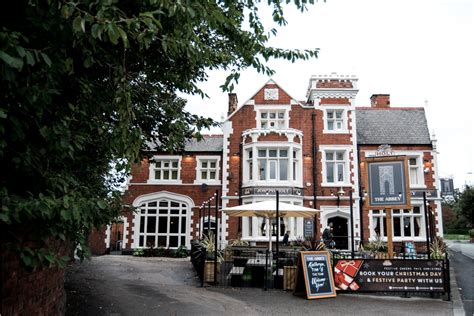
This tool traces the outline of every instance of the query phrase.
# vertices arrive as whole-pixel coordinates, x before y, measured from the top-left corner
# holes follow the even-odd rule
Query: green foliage
[[[445,257],[446,249],[447,249],[446,245],[441,237],[435,237],[433,241],[431,242],[430,247],[430,257],[433,259],[444,259]]]
[[[201,252],[205,251],[206,255],[206,260],[214,260],[215,256],[215,250],[216,246],[215,241],[215,235],[211,230],[208,235],[204,235],[204,236],[201,240],[195,241],[195,247],[193,255],[194,256],[198,258],[202,257],[200,256]],[[224,260],[223,255],[223,251],[218,249],[217,254],[217,259],[220,264]]]
[[[458,218],[458,226],[465,228],[472,228],[474,219],[474,187],[470,186],[466,186],[464,191],[460,194],[459,198],[454,205],[454,209],[457,214]]]
[[[295,240],[291,241],[290,246],[300,248],[304,251],[322,251],[326,250],[326,247],[324,243],[319,240],[315,237],[309,237],[303,238],[302,236],[298,236]]]
[[[386,253],[388,250],[386,242],[384,242],[383,237],[379,235],[375,235],[377,236],[371,240],[364,246],[361,245],[361,250],[364,251],[368,251],[372,254],[374,255],[380,253]]]
[[[14,9],[3,17],[0,29],[0,157],[3,169],[0,175],[0,197],[1,201],[0,226],[6,237],[5,242],[14,245],[19,244],[18,230],[27,229],[34,240],[42,241],[53,238],[81,245],[81,256],[87,254],[87,237],[91,229],[114,221],[122,209],[119,185],[124,181],[132,163],[137,162],[150,151],[148,144],[158,144],[155,149],[178,152],[183,149],[185,139],[194,136],[199,138],[201,130],[217,124],[210,119],[184,111],[185,100],[177,97],[177,92],[205,95],[197,85],[207,79],[206,70],[223,68],[230,74],[222,87],[226,92],[232,90],[241,70],[250,67],[270,76],[274,73],[265,63],[272,58],[282,58],[291,61],[316,57],[319,50],[286,50],[267,46],[268,41],[276,34],[276,29],[266,30],[260,20],[257,4],[252,1],[113,1],[91,0],[72,2],[53,0],[12,1]],[[276,26],[286,25],[281,2],[269,0]],[[22,257],[25,265],[32,264],[34,255],[27,254]],[[304,12],[307,1],[295,1],[296,8]],[[2,13],[9,12],[2,6]]]
[[[145,256],[145,254],[143,248],[136,248],[133,253],[133,256],[141,257]]]
[[[178,248],[174,253],[174,257],[179,258],[184,258],[188,257],[189,253],[188,249],[183,245],[182,245],[178,247]]]
[[[474,237],[474,228],[473,228],[469,230],[469,235],[471,238]]]

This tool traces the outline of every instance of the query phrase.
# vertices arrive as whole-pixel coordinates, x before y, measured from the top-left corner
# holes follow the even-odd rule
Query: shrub
[[[174,257],[179,258],[184,258],[188,256],[189,254],[188,250],[185,245],[181,245],[174,253]]]
[[[141,248],[138,248],[134,250],[133,255],[133,256],[142,257],[145,255],[144,252],[145,251]]]

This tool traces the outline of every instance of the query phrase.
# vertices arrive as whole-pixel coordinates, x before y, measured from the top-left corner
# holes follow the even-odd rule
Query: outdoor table
[[[252,277],[251,285],[257,287],[262,287],[264,283],[265,269],[266,260],[265,257],[259,257],[257,258],[252,258],[247,261],[247,267],[250,269]],[[269,264],[271,268],[271,262],[269,259]]]

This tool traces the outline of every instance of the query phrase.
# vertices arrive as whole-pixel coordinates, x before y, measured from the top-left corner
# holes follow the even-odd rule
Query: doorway
[[[328,219],[328,226],[332,226],[333,228],[333,240],[335,241],[335,245],[336,249],[348,249],[348,219],[343,217],[337,216],[336,217],[332,217]]]

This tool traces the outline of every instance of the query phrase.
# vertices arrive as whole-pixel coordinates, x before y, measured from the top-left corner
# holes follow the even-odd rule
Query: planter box
[[[218,276],[220,271],[220,265],[221,264],[217,263],[217,272],[218,274],[215,279],[214,276],[214,261],[210,261],[206,260],[204,268],[204,282],[210,283],[214,282],[218,280]]]
[[[284,266],[283,273],[283,289],[286,290],[294,290],[294,288],[296,281],[296,275],[297,267],[295,266]]]

